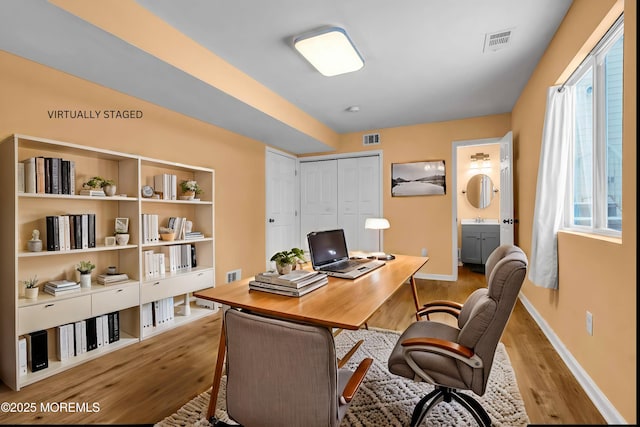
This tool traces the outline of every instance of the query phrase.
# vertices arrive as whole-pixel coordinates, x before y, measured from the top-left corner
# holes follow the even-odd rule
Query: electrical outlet
[[[237,270],[230,271],[226,273],[226,283],[230,283],[241,279],[241,269],[237,269]]]
[[[586,312],[586,329],[588,334],[592,336],[593,334],[593,316],[591,312],[587,311]]]

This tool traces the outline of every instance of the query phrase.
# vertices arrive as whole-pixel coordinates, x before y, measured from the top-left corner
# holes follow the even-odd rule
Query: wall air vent
[[[373,145],[380,144],[380,136],[377,132],[373,134],[369,134],[363,135],[363,145],[367,146],[369,145]]]
[[[507,47],[510,44],[513,30],[509,29],[489,34],[488,32],[485,36],[485,40],[483,52],[494,51]]]

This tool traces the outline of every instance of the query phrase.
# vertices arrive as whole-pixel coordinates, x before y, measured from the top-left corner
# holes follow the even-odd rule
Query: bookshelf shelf
[[[173,321],[143,329],[143,304],[170,306],[171,301],[179,302],[197,290],[215,286],[214,170],[43,138],[16,134],[0,142],[0,179],[14,189],[14,196],[0,208],[0,233],[11,238],[0,240],[0,248],[4,256],[0,260],[0,335],[0,377],[7,386],[16,390],[106,354],[215,312],[192,305],[189,316],[183,316],[176,312]],[[59,326],[88,320],[116,313],[119,319],[119,341],[60,361],[55,349],[60,339]],[[52,217],[65,218],[86,214],[90,216],[90,232],[82,225],[82,233],[88,232],[95,247],[55,251],[47,249],[47,227]],[[143,243],[144,232],[149,230],[149,224],[143,224],[143,218],[149,214],[157,215],[158,227],[165,226],[172,216],[192,221],[194,231],[201,231],[205,237],[196,239]],[[181,271],[167,271],[163,277],[147,278],[145,255],[152,251],[160,253],[171,252],[174,245],[183,245],[183,256],[190,256],[192,264],[197,254],[197,266]],[[19,339],[38,331],[46,331],[46,360],[49,366],[38,371],[20,375]],[[44,292],[43,287],[47,281],[66,278],[74,281],[76,264],[88,260],[95,264],[92,286],[70,294],[54,296]],[[115,181],[117,187],[115,196],[91,196],[78,194],[84,182],[97,175]],[[158,176],[173,176],[172,200],[142,197],[142,188],[150,186],[158,193],[167,193],[167,187],[157,188]],[[125,245],[106,245],[106,238],[114,235],[116,218],[128,218],[129,243]],[[177,190],[182,180],[196,180],[203,191],[199,200],[181,200]],[[130,276],[128,281],[106,286],[96,283],[96,276],[105,272],[109,265]],[[38,278],[41,289],[36,299],[25,299],[23,281],[34,276]],[[33,230],[39,230],[44,250],[32,253],[26,249]],[[74,243],[70,228],[59,231],[59,240]],[[38,169],[33,164],[47,167]]]

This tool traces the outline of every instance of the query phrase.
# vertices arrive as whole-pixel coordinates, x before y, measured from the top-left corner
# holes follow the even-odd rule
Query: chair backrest
[[[465,373],[465,379],[475,393],[480,395],[484,393],[491,368],[496,348],[507,324],[509,318],[515,306],[516,300],[524,280],[528,263],[526,256],[520,248],[512,245],[503,245],[494,250],[487,260],[485,270],[488,287],[473,292],[464,303],[458,318],[458,326],[460,330],[458,338],[458,343],[473,349],[475,353],[483,360],[483,369],[473,369],[461,362],[457,362],[459,370]]]
[[[230,417],[246,427],[257,426],[338,426],[338,373],[334,339],[329,329],[319,326],[305,325],[230,309],[225,312],[225,325],[227,349],[227,384],[226,388],[227,410]]]

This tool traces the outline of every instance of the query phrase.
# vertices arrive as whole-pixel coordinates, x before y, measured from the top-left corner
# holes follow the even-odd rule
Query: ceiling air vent
[[[513,30],[509,29],[498,32],[485,35],[485,41],[484,48],[483,52],[494,51],[507,47],[510,43],[512,35],[512,31]]]
[[[367,146],[369,145],[373,145],[380,144],[380,136],[377,132],[373,134],[367,134],[363,135],[363,145]]]

